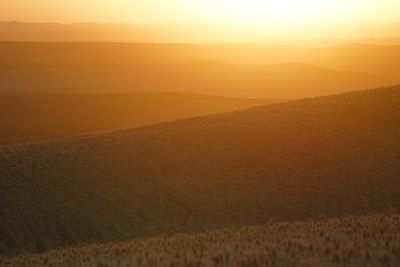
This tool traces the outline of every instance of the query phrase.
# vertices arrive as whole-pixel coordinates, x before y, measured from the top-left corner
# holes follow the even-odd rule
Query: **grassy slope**
[[[236,110],[278,102],[273,100],[257,99],[239,99],[204,95],[148,93],[144,94],[135,93],[127,94],[65,94],[21,95],[0,95],[0,114],[7,114],[0,117],[0,145],[4,145],[44,140],[51,138],[71,135],[95,133],[129,128],[189,117]]]
[[[1,248],[3,253],[45,250],[85,242],[109,241],[168,232],[185,231],[261,223],[268,221],[288,220],[378,211],[400,206],[400,189],[398,156],[400,152],[400,88],[394,87],[305,100],[256,108],[244,111],[183,120],[108,134],[80,137],[39,144],[17,146],[0,149],[0,175],[1,191],[0,210]]]
[[[325,267],[344,266],[361,267],[376,266],[398,266],[400,262],[400,215],[395,214],[373,214],[361,217],[355,216],[321,220],[290,223],[282,223],[239,229],[229,229],[189,235],[164,236],[150,239],[141,239],[126,243],[107,244],[55,251],[39,255],[26,255],[11,259],[0,259],[0,264],[7,266],[136,266],[174,266],[178,267],[191,266],[294,266]]]
[[[390,46],[347,45],[323,48],[309,49],[288,46],[270,45],[205,45],[159,44],[55,43],[0,43],[0,92],[34,92],[112,92],[121,91],[150,92],[159,91],[214,94],[241,97],[274,98],[299,98],[383,86],[400,82],[399,78],[400,46]]]

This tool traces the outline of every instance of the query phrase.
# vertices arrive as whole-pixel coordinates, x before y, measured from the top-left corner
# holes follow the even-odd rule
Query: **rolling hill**
[[[0,145],[5,145],[44,140],[51,138],[73,135],[95,133],[130,128],[172,120],[215,113],[231,111],[279,102],[275,100],[257,99],[242,99],[203,95],[167,93],[132,93],[118,94],[106,93],[104,94],[16,94],[0,95],[0,114],[7,114],[7,116],[0,116]]]
[[[93,93],[130,92],[134,91],[145,92],[172,92],[202,94],[210,94],[238,97],[291,99],[338,93],[346,91],[391,84],[395,81],[385,76],[338,71],[307,64],[281,64],[262,66],[250,66],[236,65],[218,62],[207,61],[203,62],[117,66],[106,66],[86,68],[40,68],[14,69],[4,70],[0,72],[1,83],[6,92],[21,93],[27,92],[32,93],[52,93],[56,92],[67,93],[73,93],[89,92]]]
[[[224,62],[237,65],[267,65],[299,63],[317,65],[342,71],[368,73],[378,75],[399,74],[400,45],[375,45],[351,43],[313,48],[307,48],[299,46],[274,44],[179,44],[157,43],[84,43],[80,42],[72,43],[20,42],[0,42],[0,69],[39,68],[50,68],[54,67],[65,68],[86,68],[114,66],[160,64],[183,63],[211,61]]]
[[[216,45],[172,44],[60,43],[0,43],[0,93],[56,93],[143,92],[172,92],[213,94],[237,97],[258,98],[289,98],[293,99],[339,93],[346,91],[391,85],[400,83],[400,46],[379,46],[350,44],[323,48],[307,48],[279,45],[236,44]]]
[[[399,154],[400,150],[400,87],[390,87],[259,107],[237,112],[187,119],[117,132],[69,138],[35,144],[10,146],[0,149],[0,230],[0,252],[5,255],[41,251],[80,244],[113,241],[162,234],[249,225],[286,220],[297,220],[381,211],[400,206]]]

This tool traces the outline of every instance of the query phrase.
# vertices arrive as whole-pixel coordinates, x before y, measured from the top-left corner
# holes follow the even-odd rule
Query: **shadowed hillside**
[[[23,94],[0,95],[0,114],[8,114],[0,117],[0,145],[37,141],[57,137],[72,135],[94,133],[117,130],[183,118],[236,110],[278,102],[274,100],[254,99],[239,99],[215,96],[166,93],[128,93],[124,94]]]
[[[1,251],[6,254],[40,251],[58,247],[103,241],[110,241],[165,233],[264,223],[269,221],[292,220],[378,211],[400,207],[399,155],[400,151],[400,87],[392,87],[254,108],[243,111],[190,119],[107,134],[79,137],[38,144],[14,146],[0,149],[0,173],[1,193],[0,207]]]
[[[0,43],[0,92],[6,93],[113,92],[177,92],[210,94],[256,98],[299,98],[340,93],[345,91],[392,85],[400,82],[400,46],[346,45],[311,49],[280,45],[247,45],[236,44],[216,45],[148,44],[76,43]]]

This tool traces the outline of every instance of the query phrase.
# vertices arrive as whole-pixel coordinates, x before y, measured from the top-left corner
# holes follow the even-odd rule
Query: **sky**
[[[67,0],[0,0],[0,21],[49,22],[72,23],[84,22],[105,23],[137,23],[160,24],[183,23],[239,25],[249,25],[253,26],[277,24],[284,25],[303,24],[340,23],[346,22],[357,23],[392,23],[400,21],[400,0],[394,0]]]

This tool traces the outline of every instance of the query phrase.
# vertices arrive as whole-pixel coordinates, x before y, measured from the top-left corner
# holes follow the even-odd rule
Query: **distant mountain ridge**
[[[279,39],[272,34],[278,30],[282,32],[282,36],[288,36],[286,27],[277,28],[273,26],[266,26],[256,29],[231,27],[219,25],[214,26],[194,24],[185,25],[181,24],[164,25],[148,24],[84,23],[36,23],[12,21],[4,21],[0,23],[0,41],[48,42],[112,42],[167,43],[215,43],[238,42],[273,42],[280,43]],[[322,46],[335,44],[339,40],[343,41],[340,43],[356,42],[389,44],[394,43],[400,44],[398,39],[400,36],[400,24],[393,24],[384,25],[353,26],[330,26],[326,25],[326,29],[330,34],[331,41],[327,42],[327,38],[322,38],[318,39],[317,35],[311,35],[308,39],[301,35],[301,30],[308,31],[316,31],[311,27],[300,28],[298,34],[291,32],[291,36],[297,36],[290,42],[296,42],[303,45],[313,44]],[[260,35],[260,30],[264,31],[265,35]],[[320,28],[317,29],[321,32]]]

